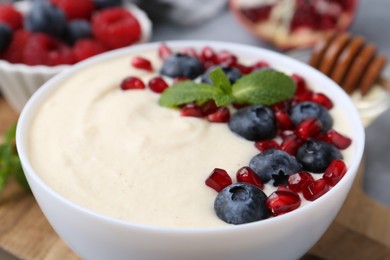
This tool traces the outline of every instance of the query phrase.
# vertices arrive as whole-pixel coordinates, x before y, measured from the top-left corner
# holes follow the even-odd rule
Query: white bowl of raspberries
[[[124,4],[121,0],[43,0],[41,1],[22,1],[11,4],[0,4],[0,92],[8,103],[13,107],[15,111],[20,112],[27,101],[36,90],[51,77],[80,61],[103,52],[139,43],[148,41],[151,35],[152,24],[146,14],[135,5],[128,3]]]

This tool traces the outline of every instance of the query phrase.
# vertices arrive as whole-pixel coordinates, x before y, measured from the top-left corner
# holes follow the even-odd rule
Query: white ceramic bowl
[[[37,89],[49,79],[58,73],[72,66],[73,65],[43,66],[45,65],[34,66],[30,66],[23,64],[12,64],[5,60],[0,60],[0,91],[6,100],[12,107],[15,111],[20,112],[27,101]],[[144,12],[136,6],[130,3],[126,3],[126,7],[133,13],[140,23],[142,30],[142,35],[139,43],[147,42],[150,39],[152,31],[152,25],[150,20]],[[31,4],[27,1],[23,1],[16,3],[16,7],[23,13],[26,13],[29,9]]]
[[[145,51],[157,48],[160,43],[144,44],[103,54],[80,63],[50,80],[34,94],[22,111],[18,124],[16,141],[23,168],[35,197],[48,220],[60,236],[77,254],[86,259],[159,259],[163,260],[188,259],[241,259],[297,259],[310,249],[319,239],[333,220],[342,205],[353,182],[362,156],[364,144],[364,130],[356,109],[347,95],[329,79],[309,66],[277,53],[254,47],[228,43],[195,41],[168,42],[173,49],[191,46],[199,49],[207,45],[217,50],[228,50],[250,60],[259,57],[267,61],[273,66],[302,74],[314,88],[322,91],[332,99],[336,106],[340,106],[347,117],[347,122],[351,127],[353,159],[346,175],[338,184],[327,193],[315,201],[299,209],[284,215],[257,222],[242,225],[214,228],[192,229],[160,228],[121,221],[101,215],[79,206],[67,200],[45,184],[31,165],[29,159],[29,134],[31,125],[40,105],[71,75],[77,73],[81,68],[127,54]]]

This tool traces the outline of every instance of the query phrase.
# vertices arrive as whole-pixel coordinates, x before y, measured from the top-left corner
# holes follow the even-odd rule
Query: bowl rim
[[[187,233],[195,234],[206,233],[234,232],[238,230],[247,230],[256,227],[260,227],[269,223],[276,223],[285,221],[292,217],[301,213],[307,211],[326,200],[336,192],[341,189],[347,188],[348,179],[352,178],[351,183],[355,177],[363,154],[365,139],[364,128],[356,108],[346,93],[325,75],[306,64],[280,53],[258,47],[243,44],[218,41],[192,40],[177,40],[171,41],[155,42],[131,46],[103,53],[90,58],[76,64],[71,68],[53,77],[34,93],[21,112],[17,125],[16,138],[16,144],[20,159],[26,174],[36,182],[40,187],[60,201],[70,207],[87,215],[105,222],[108,222],[128,228],[132,228],[146,230],[163,233],[176,233],[180,234]],[[59,84],[69,76],[86,67],[103,61],[112,59],[140,51],[156,49],[163,43],[175,49],[188,46],[199,48],[206,46],[210,46],[219,49],[240,49],[246,52],[257,53],[262,53],[275,59],[286,63],[293,64],[297,67],[307,71],[306,75],[315,74],[319,77],[337,93],[334,94],[341,98],[351,113],[348,117],[354,127],[350,129],[356,134],[356,151],[347,172],[337,185],[331,188],[331,190],[316,200],[294,211],[275,217],[255,222],[238,225],[230,225],[214,227],[190,228],[165,227],[143,224],[121,220],[105,215],[83,207],[67,199],[55,191],[44,182],[35,171],[30,163],[28,156],[27,141],[23,141],[32,123],[34,117],[42,103],[40,99],[45,99],[61,84]],[[285,66],[286,70],[290,66]]]
[[[9,70],[10,71],[20,71],[26,74],[53,74],[58,73],[65,69],[69,68],[75,64],[62,64],[54,66],[38,65],[31,66],[23,63],[11,63],[4,59],[0,59],[0,68]],[[140,24],[141,28],[141,37],[139,41],[132,44],[134,45],[139,44],[147,42],[151,39],[152,31],[152,23],[146,13],[136,5],[130,2],[126,1],[122,6],[129,10],[137,19]],[[29,12],[28,11],[31,7],[31,2],[27,0],[23,0],[14,3],[15,8],[23,13]],[[121,48],[127,48],[127,46]]]

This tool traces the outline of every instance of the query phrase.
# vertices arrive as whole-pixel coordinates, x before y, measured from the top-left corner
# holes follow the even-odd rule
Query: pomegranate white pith
[[[354,18],[357,7],[357,0],[230,0],[230,8],[232,12],[236,17],[247,29],[255,35],[281,49],[301,48],[313,46],[326,32],[335,31],[344,31],[350,26]]]

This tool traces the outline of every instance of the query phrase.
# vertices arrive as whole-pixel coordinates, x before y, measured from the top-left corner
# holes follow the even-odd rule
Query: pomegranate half
[[[261,39],[274,45],[278,48],[283,50],[310,47],[317,43],[325,33],[333,31],[346,31],[354,19],[358,4],[358,0],[229,0],[230,9],[234,15],[246,28]]]

